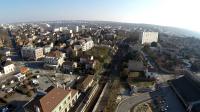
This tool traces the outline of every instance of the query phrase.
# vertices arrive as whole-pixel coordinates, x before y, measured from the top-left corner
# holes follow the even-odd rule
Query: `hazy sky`
[[[115,21],[137,23],[144,23],[180,27],[200,32],[200,0],[0,0],[0,23],[17,22],[27,21],[52,20],[102,20]]]

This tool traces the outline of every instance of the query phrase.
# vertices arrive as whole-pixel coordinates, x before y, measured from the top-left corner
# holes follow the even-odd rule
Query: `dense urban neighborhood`
[[[2,24],[0,27],[0,112],[200,112],[200,56],[200,41],[197,37],[174,33],[173,30],[168,30],[159,26],[122,23],[109,22],[79,21],[51,21],[49,22],[15,23],[16,24]]]

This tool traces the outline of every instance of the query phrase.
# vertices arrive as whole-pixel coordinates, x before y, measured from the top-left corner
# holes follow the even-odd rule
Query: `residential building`
[[[49,53],[50,52],[52,48],[49,46],[45,46],[44,49],[44,54]]]
[[[0,77],[3,76],[3,75],[0,71]]]
[[[85,25],[81,25],[81,28],[82,30],[86,29]]]
[[[80,57],[80,63],[83,64],[90,62],[88,61],[93,61],[94,59],[94,57],[92,56],[87,55],[83,55],[81,56]]]
[[[157,78],[158,74],[157,74],[155,69],[149,68],[145,70],[145,76],[148,78]]]
[[[6,56],[10,56],[10,54],[11,54],[9,49],[5,48],[0,48],[0,54]]]
[[[93,75],[90,75],[86,76],[86,77],[83,81],[83,82],[79,84],[77,88],[81,91],[84,92],[86,92],[87,91],[89,87],[91,87],[94,81],[94,76]]]
[[[20,73],[23,74],[27,74],[29,72],[29,68],[25,67],[21,67],[20,69]]]
[[[66,54],[61,52],[57,50],[56,51],[52,51],[45,56],[44,61],[45,62],[44,67],[57,68],[60,66],[62,66],[62,65],[64,61],[65,55]]]
[[[64,61],[62,68],[64,72],[71,72],[76,68],[77,68],[78,65],[77,62],[67,61],[65,63]]]
[[[9,74],[15,72],[16,68],[14,64],[10,61],[7,61],[3,63],[2,62],[1,67],[2,73],[6,75],[7,74]]]
[[[54,32],[59,32],[60,30],[60,28],[54,28]]]
[[[68,38],[67,43],[70,45],[74,44],[74,40],[73,39],[69,39]]]
[[[79,26],[76,26],[76,32],[79,32]]]
[[[61,88],[57,87],[59,88],[54,88],[49,91],[48,93],[44,93],[44,95],[40,95],[36,96],[36,97],[26,104],[25,103],[24,108],[25,112],[67,112],[69,111],[71,107],[73,107],[80,95],[78,91],[73,89],[69,89]]]
[[[143,44],[151,44],[153,42],[158,42],[158,32],[142,32],[140,35],[139,39],[142,45]]]
[[[0,47],[3,47],[4,45],[2,41],[2,39],[0,39]]]
[[[85,69],[94,69],[96,65],[96,62],[98,61],[94,60],[89,60],[85,65]]]
[[[80,45],[74,45],[74,50],[77,51],[81,50],[82,48],[82,46]]]
[[[69,33],[72,34],[73,32],[73,30],[69,30]]]
[[[40,47],[34,48],[36,47],[22,47],[21,52],[21,54],[24,59],[33,60],[37,60],[44,57],[43,50],[44,49]]]
[[[50,45],[45,45],[44,48],[44,54],[49,53],[53,47],[55,45],[52,43],[48,44]]]
[[[21,82],[22,81],[26,78],[25,74],[17,73],[19,74],[14,75],[14,77],[16,80]]]
[[[94,47],[94,43],[92,39],[90,38],[86,38],[79,40],[79,42],[82,48],[82,51],[86,51]]]

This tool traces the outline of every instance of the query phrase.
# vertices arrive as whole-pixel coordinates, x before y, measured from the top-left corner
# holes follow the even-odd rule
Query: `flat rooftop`
[[[196,85],[194,81],[193,81],[187,77],[183,76],[184,77],[181,77],[177,79],[171,81],[173,85],[176,89],[183,99],[188,105],[193,102],[200,101],[200,90],[199,86]],[[192,112],[200,112],[200,107],[199,109],[200,103],[196,105],[194,105],[194,106],[192,110],[194,111]]]

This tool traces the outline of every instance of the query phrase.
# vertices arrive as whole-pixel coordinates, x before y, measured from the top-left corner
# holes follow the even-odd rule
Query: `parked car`
[[[13,90],[12,88],[6,88],[5,91],[6,93],[10,93],[14,91]]]

